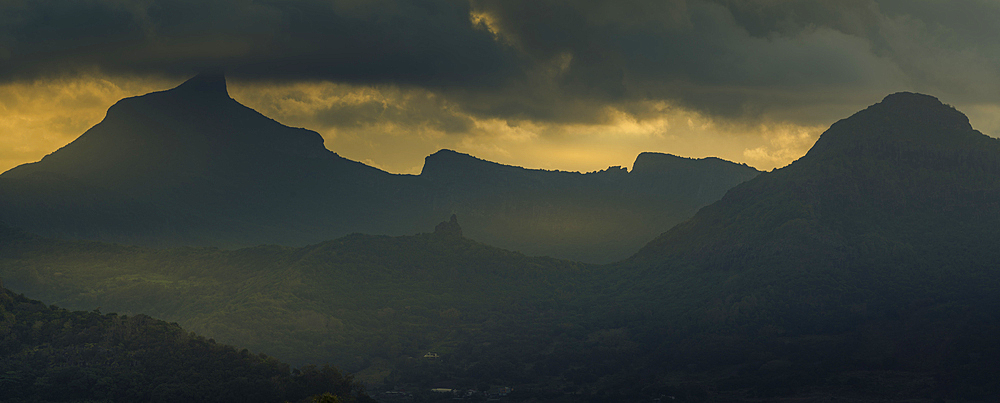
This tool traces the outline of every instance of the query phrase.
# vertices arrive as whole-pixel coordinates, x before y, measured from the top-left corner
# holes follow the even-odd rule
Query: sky
[[[714,156],[768,170],[800,158],[828,126],[896,91],[913,91],[933,95],[967,113],[974,127],[991,136],[1000,135],[1000,13],[999,0],[618,0],[614,1],[484,0],[77,0],[0,0],[0,171],[38,159],[68,143],[102,119],[108,107],[121,98],[172,88],[200,71],[224,69],[232,98],[282,123],[319,132],[332,152],[395,173],[419,173],[424,157],[444,147],[513,166],[586,172],[631,164],[641,151],[655,151],[696,158]]]

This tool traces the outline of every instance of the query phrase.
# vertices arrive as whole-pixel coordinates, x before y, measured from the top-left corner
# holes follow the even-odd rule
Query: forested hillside
[[[470,355],[451,354],[494,339],[524,342],[525,349],[536,350],[546,346],[546,332],[563,324],[580,322],[572,315],[579,300],[592,291],[584,285],[592,266],[546,258],[535,258],[483,245],[462,237],[457,223],[443,223],[435,233],[403,237],[355,235],[303,248],[266,246],[230,251],[208,248],[154,249],[89,242],[52,240],[9,229],[0,249],[0,275],[14,289],[73,308],[132,314],[142,313],[170,320],[220,341],[244,346],[296,363],[331,362],[352,371],[367,370],[358,376],[380,384],[408,357],[420,357],[432,350],[469,364],[489,355],[508,361],[527,357],[506,357],[492,352]],[[516,371],[502,368],[489,368],[502,380]]]
[[[187,332],[175,323],[168,323],[142,315],[103,314],[96,309],[90,312],[69,311],[18,295],[0,287],[0,401],[9,402],[181,402],[304,402],[311,396],[329,393],[339,396],[344,402],[374,402],[353,379],[328,366],[320,368],[312,366],[291,370],[288,365],[262,354],[254,354]]]

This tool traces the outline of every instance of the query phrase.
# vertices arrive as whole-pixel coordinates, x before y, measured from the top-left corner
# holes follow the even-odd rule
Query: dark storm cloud
[[[603,108],[648,100],[663,100],[718,117],[753,120],[765,116],[808,123],[821,122],[877,100],[889,91],[914,90],[933,93],[955,102],[992,102],[1000,87],[998,78],[1000,7],[994,1],[870,0],[663,0],[578,1],[534,0],[407,1],[395,0],[324,1],[313,0],[131,1],[117,0],[35,1],[5,1],[0,9],[0,79],[13,80],[97,68],[109,72],[187,74],[216,65],[249,80],[326,80],[356,83],[388,83],[427,88],[443,95],[473,115],[557,121],[600,122]],[[330,118],[351,125],[348,118],[331,111]],[[822,112],[824,105],[832,106],[832,112]]]
[[[861,0],[644,0],[559,2],[530,0],[474,0],[475,9],[494,15],[498,29],[521,51],[539,61],[560,54],[573,55],[573,61],[557,81],[559,93],[571,97],[595,98],[611,102],[627,99],[666,99],[713,115],[737,118],[771,115],[814,123],[830,119],[801,110],[801,105],[850,105],[833,116],[873,102],[890,91],[915,90],[936,93],[955,101],[993,100],[1000,87],[997,79],[1000,3],[993,1],[935,1],[927,0],[883,1]]]
[[[903,74],[913,89],[948,93],[959,98],[973,98],[996,93],[996,75],[1000,58],[1000,23],[1000,2],[989,0],[938,1],[934,0],[848,0],[807,2],[789,1],[748,2],[737,0],[715,0],[729,9],[737,22],[751,34],[760,37],[795,37],[814,29],[828,29],[863,40],[869,47],[872,54],[892,62]]]
[[[316,0],[268,1],[236,0],[211,1],[193,0],[155,0],[147,1],[99,0],[79,1],[29,0],[3,3],[0,9],[1,76],[7,79],[73,72],[96,67],[109,72],[164,73],[174,75],[187,75],[205,68],[223,67],[243,76],[273,79],[330,79],[339,81],[413,83],[423,85],[495,85],[513,71],[514,54],[506,51],[487,31],[475,29],[469,21],[469,4],[453,1],[320,1]]]

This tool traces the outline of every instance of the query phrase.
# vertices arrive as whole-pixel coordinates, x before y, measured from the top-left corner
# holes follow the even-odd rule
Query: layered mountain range
[[[657,154],[642,154],[630,173],[616,168],[590,174],[538,171],[499,165],[449,151],[433,154],[419,177],[395,176],[401,192],[433,190],[426,202],[445,201],[459,216],[437,226],[437,233],[399,237],[355,235],[303,248],[267,246],[231,251],[208,248],[155,249],[43,239],[12,230],[0,231],[0,273],[11,287],[80,309],[96,304],[153,311],[210,335],[214,333],[288,358],[320,353],[376,382],[423,384],[448,379],[471,383],[525,384],[552,393],[605,401],[641,401],[670,395],[682,401],[766,401],[780,395],[807,399],[834,395],[852,401],[990,401],[1000,394],[997,339],[1000,335],[1000,251],[993,245],[1000,236],[1000,141],[974,130],[964,114],[930,96],[899,92],[831,126],[801,160],[741,183],[622,262],[600,266],[524,256],[462,238],[476,233],[464,219],[496,220],[506,212],[541,211],[556,215],[562,205],[537,202],[564,197],[590,209],[609,201],[578,190],[608,182],[624,194],[660,194],[656,187],[709,186],[732,165],[715,159],[695,161]],[[45,175],[20,168],[3,181]],[[440,353],[441,361],[414,360],[428,350]],[[381,172],[348,162],[376,176]],[[536,197],[530,204],[514,196]]]
[[[840,285],[851,284],[853,295],[829,295],[833,304],[853,299],[857,304],[869,299],[887,300],[891,292],[924,287],[937,288],[946,284],[973,289],[1000,287],[993,265],[1000,260],[1000,252],[993,245],[1000,236],[1000,141],[974,130],[964,115],[930,96],[900,92],[831,126],[802,159],[733,188],[723,199],[701,210],[691,219],[653,240],[629,261],[634,265],[692,265],[708,272],[733,274],[746,278],[772,278],[759,285],[815,276],[824,276]],[[901,288],[880,290],[886,280]],[[821,281],[815,286],[831,287],[831,281]]]
[[[416,233],[453,214],[459,214],[469,237],[526,253],[601,262],[625,258],[655,236],[693,214],[699,208],[720,198],[729,188],[758,174],[753,168],[712,158],[697,160],[647,152],[637,158],[632,172],[616,167],[588,174],[535,170],[497,164],[445,149],[428,157],[421,175],[394,175],[342,157],[326,149],[322,138],[317,132],[285,126],[236,102],[229,95],[222,74],[202,74],[171,90],[121,100],[110,108],[105,119],[68,145],[34,163],[22,165],[0,175],[0,220],[39,234],[64,238],[89,239],[153,246],[191,245],[237,247],[263,244],[306,245],[356,232],[396,235]]]
[[[648,325],[650,337],[674,337],[678,345],[669,350],[693,357],[711,357],[720,363],[760,365],[736,384],[753,385],[761,394],[780,393],[807,384],[839,388],[880,388],[884,398],[951,396],[974,400],[1000,393],[992,363],[1000,358],[1000,352],[991,341],[1000,334],[1000,250],[994,246],[1000,237],[1000,141],[974,130],[965,115],[931,96],[899,92],[831,126],[804,157],[786,167],[765,174],[733,188],[721,200],[700,210],[694,217],[663,234],[618,267],[624,286],[617,294],[634,300],[633,309],[659,312],[654,317],[669,319]],[[699,329],[686,334],[678,328]]]

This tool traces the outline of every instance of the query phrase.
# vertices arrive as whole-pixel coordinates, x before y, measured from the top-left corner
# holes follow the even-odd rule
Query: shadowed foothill
[[[398,180],[422,180],[430,206],[457,206],[424,227],[435,232],[402,236],[354,234],[301,247],[271,245],[232,250],[209,248],[156,249],[95,242],[56,240],[0,226],[0,274],[8,287],[70,308],[130,310],[161,317],[226,342],[247,346],[299,364],[319,358],[333,362],[383,391],[413,390],[384,396],[433,401],[433,385],[448,384],[450,390],[511,390],[503,399],[518,401],[555,399],[617,401],[760,401],[828,396],[857,401],[989,400],[1000,393],[996,339],[1000,334],[1000,279],[995,270],[1000,252],[993,244],[1000,234],[1000,141],[973,130],[962,113],[932,97],[902,92],[832,125],[804,157],[784,168],[754,176],[654,239],[624,261],[601,266],[515,253],[470,239],[469,222],[512,221],[506,214],[523,206],[547,212],[545,204],[519,201],[542,195],[595,202],[575,204],[581,213],[614,199],[588,199],[599,183],[636,186],[629,195],[659,192],[654,186],[721,174],[732,165],[720,160],[691,160],[660,154],[642,154],[631,173],[617,168],[590,174],[525,170],[445,150],[428,157],[428,173]],[[691,175],[670,183],[668,174],[701,165]],[[30,177],[25,167],[3,185]],[[529,239],[533,226],[511,225]],[[380,178],[380,171],[343,162]],[[440,358],[421,359],[429,350]],[[630,220],[615,216],[628,229]]]

